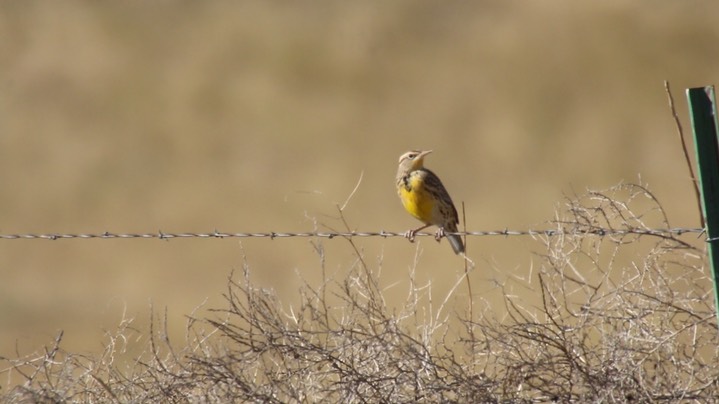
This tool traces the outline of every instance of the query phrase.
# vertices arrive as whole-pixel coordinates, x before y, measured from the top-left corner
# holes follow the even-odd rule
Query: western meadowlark
[[[399,166],[396,179],[398,193],[404,207],[410,214],[426,224],[414,230],[410,230],[404,235],[412,242],[416,232],[432,225],[439,227],[435,237],[438,242],[442,236],[446,236],[456,254],[464,253],[465,249],[461,237],[453,234],[444,234],[457,232],[457,226],[459,222],[457,211],[447,191],[435,173],[423,167],[424,157],[433,151],[410,151],[402,155],[399,159]]]

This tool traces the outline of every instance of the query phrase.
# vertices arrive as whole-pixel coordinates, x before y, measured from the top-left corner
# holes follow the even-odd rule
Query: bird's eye
[[[416,153],[411,153],[409,156],[410,159],[412,159],[416,158],[418,154]]]

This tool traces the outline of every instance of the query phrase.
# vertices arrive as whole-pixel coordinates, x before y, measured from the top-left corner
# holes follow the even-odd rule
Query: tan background
[[[643,179],[663,202],[673,226],[698,226],[695,200],[662,83],[669,79],[688,133],[684,88],[719,82],[719,3],[706,1],[498,2],[318,2],[302,5],[279,2],[15,2],[0,2],[0,233],[203,232],[305,231],[342,227],[336,213],[363,173],[363,181],[345,212],[352,229],[403,231],[417,224],[401,209],[393,185],[397,157],[409,148],[433,148],[426,164],[440,175],[456,202],[465,201],[470,230],[543,228],[565,193]],[[0,240],[0,357],[33,351],[65,329],[65,349],[93,353],[102,349],[104,331],[115,327],[123,316],[136,318],[137,329],[147,328],[150,301],[159,312],[167,306],[170,327],[181,336],[185,316],[207,298],[207,307],[221,307],[228,275],[247,261],[257,284],[276,290],[288,305],[296,301],[300,276],[317,285],[321,262],[310,239],[227,239],[223,240]],[[355,240],[392,296],[406,296],[408,272],[419,250],[418,281],[433,281],[435,295],[442,298],[462,267],[448,246],[423,237],[414,245],[400,238]],[[490,295],[507,277],[526,277],[542,246],[530,238],[471,238],[468,252],[481,266],[472,279],[480,296]],[[355,260],[348,243],[336,239],[315,241],[325,247],[327,273],[341,280]]]

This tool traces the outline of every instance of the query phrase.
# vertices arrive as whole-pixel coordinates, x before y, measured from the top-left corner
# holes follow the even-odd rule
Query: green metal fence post
[[[706,226],[709,260],[714,280],[715,304],[715,311],[719,310],[719,181],[719,142],[717,136],[719,132],[715,103],[716,99],[713,85],[708,87],[692,88],[687,90],[687,95],[693,131],[702,198],[702,208]]]

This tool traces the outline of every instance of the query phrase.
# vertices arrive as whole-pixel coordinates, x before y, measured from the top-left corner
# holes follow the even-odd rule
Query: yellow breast
[[[409,178],[408,186],[400,186],[399,191],[399,195],[406,210],[414,217],[428,224],[433,223],[433,218],[434,200],[424,187],[423,178],[419,175],[412,173]]]

